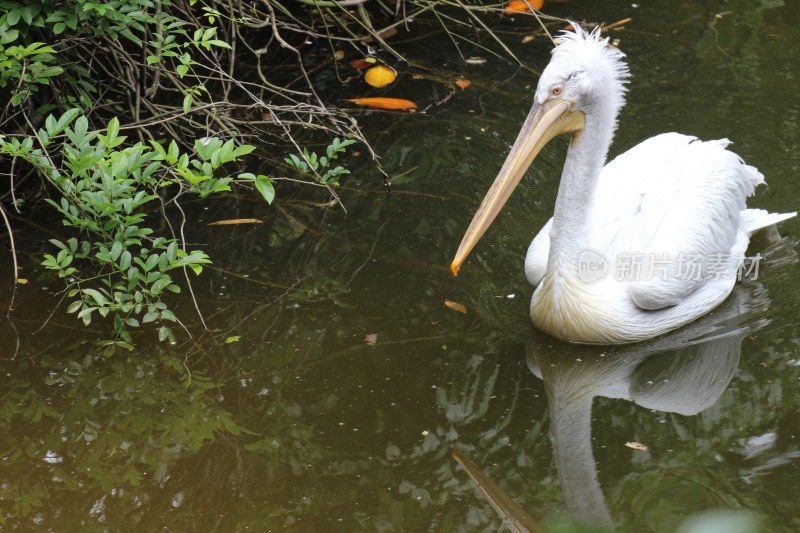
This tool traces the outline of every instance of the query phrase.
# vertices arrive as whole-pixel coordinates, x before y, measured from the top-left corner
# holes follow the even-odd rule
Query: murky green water
[[[471,48],[463,52],[489,58],[485,65],[461,66],[444,35],[403,45],[428,66],[471,79],[474,85],[420,114],[366,114],[360,119],[392,178],[393,192],[388,198],[365,153],[348,161],[353,173],[342,193],[347,211],[314,205],[325,198],[282,187],[279,206],[268,210],[253,199],[231,199],[192,213],[194,239],[206,243],[218,267],[193,283],[206,322],[217,340],[240,334],[240,342],[218,346],[206,338],[172,347],[141,344],[136,352],[105,355],[95,342],[109,332],[85,330],[59,309],[47,320],[59,299],[57,282],[35,268],[37,242],[28,242],[23,271],[30,282],[17,291],[13,316],[2,323],[0,410],[0,519],[7,530],[330,531],[492,531],[502,522],[450,455],[457,446],[536,518],[571,514],[634,532],[672,532],[691,514],[711,509],[746,510],[760,519],[764,532],[800,530],[800,308],[796,218],[780,228],[787,240],[757,249],[767,256],[757,281],[743,283],[724,306],[704,320],[657,342],[620,349],[584,348],[559,343],[533,330],[526,315],[531,290],[521,271],[527,243],[552,212],[565,145],[553,142],[455,280],[446,269],[464,230],[527,113],[536,76]],[[765,174],[769,183],[750,204],[776,211],[795,211],[800,203],[800,98],[796,89],[800,73],[800,4],[773,0],[760,2],[660,2],[658,6],[578,2],[553,6],[557,14],[609,22],[634,16],[626,30],[612,34],[627,53],[634,78],[612,152],[617,153],[656,133],[675,130],[708,138],[729,136],[737,152]],[[423,107],[445,97],[447,90],[406,75],[386,96],[413,97]],[[548,44],[538,40],[513,49],[538,69],[547,61]],[[264,217],[264,225],[206,228],[207,221],[239,217]],[[533,23],[504,21],[497,28],[515,44]],[[192,302],[177,301],[178,315],[196,321]],[[365,95],[363,85],[353,84],[331,98]],[[466,305],[466,316],[444,307],[445,298]],[[51,236],[28,225],[24,230],[44,240]],[[625,447],[626,441],[643,443],[647,452]],[[4,254],[1,271],[9,277],[10,261]]]

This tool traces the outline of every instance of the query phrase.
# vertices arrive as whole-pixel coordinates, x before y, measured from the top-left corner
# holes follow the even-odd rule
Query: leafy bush
[[[352,140],[342,140],[338,138],[334,138],[332,142],[326,149],[326,155],[320,157],[316,153],[304,148],[302,154],[298,155],[292,154],[285,158],[286,163],[303,173],[309,175],[321,184],[339,186],[339,177],[350,173],[348,170],[341,166],[330,168],[332,163],[338,156],[346,151],[346,147],[356,143]]]
[[[63,68],[53,64],[55,60],[54,49],[40,42],[32,42],[26,45],[13,44],[19,39],[19,30],[13,28],[14,12],[0,16],[0,88],[11,88],[11,104],[16,107],[32,93],[38,90],[39,86],[49,84],[49,78],[63,73]]]
[[[119,121],[115,118],[110,121],[104,134],[88,130],[88,120],[76,108],[57,118],[49,116],[35,137],[0,139],[0,153],[26,160],[37,168],[60,193],[60,200],[45,200],[61,215],[65,226],[78,230],[78,237],[50,241],[59,251],[55,254],[45,254],[43,264],[67,282],[68,297],[73,300],[66,309],[89,325],[95,315],[112,316],[119,344],[127,345],[132,341],[127,329],[147,323],[157,323],[160,340],[175,339],[170,324],[178,321],[163,300],[164,294],[181,292],[170,272],[187,266],[198,275],[210,260],[203,251],[190,251],[174,237],[157,236],[145,220],[152,203],[161,200],[158,191],[170,187],[204,196],[230,190],[231,181],[253,182],[269,203],[275,195],[270,177],[245,174],[234,177],[215,177],[221,167],[250,153],[255,147],[214,138],[197,140],[194,155],[182,153],[174,140],[166,147],[154,141],[121,147],[126,138],[119,134]]]
[[[272,104],[261,99],[264,90],[235,78],[237,59],[229,40],[239,37],[240,28],[255,25],[255,11],[240,12],[238,7],[178,1],[121,0],[99,3],[87,0],[35,0],[23,2],[0,0],[0,95],[9,95],[6,103],[0,101],[0,144],[0,154],[32,164],[56,195],[46,201],[58,212],[71,235],[51,240],[54,250],[44,255],[43,265],[67,282],[68,310],[88,325],[99,316],[113,318],[117,343],[127,346],[132,341],[129,329],[155,323],[161,340],[174,339],[175,317],[163,297],[181,290],[174,273],[186,267],[199,274],[210,259],[202,250],[190,250],[175,234],[157,235],[146,216],[160,207],[162,213],[184,191],[206,197],[229,189],[233,182],[252,185],[269,204],[276,197],[272,178],[247,172],[226,176],[224,167],[250,153],[255,147],[234,140],[265,133],[241,118],[245,113],[269,111],[271,126],[284,143],[289,130]],[[306,149],[302,165],[287,164],[307,179],[331,189],[348,170],[330,165],[354,140],[336,140],[321,159]],[[335,117],[327,122],[343,133],[359,132],[353,122]],[[121,124],[136,135],[130,140],[120,134]],[[200,128],[208,137],[190,143]],[[228,96],[235,90],[244,102],[231,101]],[[276,95],[285,96],[281,88],[267,83]],[[274,155],[274,163],[283,166],[280,155]],[[289,110],[305,107],[301,102]]]

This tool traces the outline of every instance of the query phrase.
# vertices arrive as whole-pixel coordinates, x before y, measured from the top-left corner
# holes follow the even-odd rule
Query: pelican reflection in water
[[[735,290],[730,298],[716,311],[679,330],[644,343],[628,346],[609,347],[602,352],[592,347],[552,345],[540,342],[530,343],[527,349],[528,367],[534,375],[543,380],[549,409],[549,432],[555,458],[555,464],[566,504],[571,516],[579,522],[611,531],[618,520],[613,519],[598,479],[597,464],[592,451],[592,403],[598,397],[629,400],[646,409],[689,416],[696,415],[711,407],[725,391],[736,373],[744,338],[770,323],[766,317],[769,301],[765,289],[757,283],[747,283]],[[719,485],[723,479],[711,479],[704,483],[700,472],[697,479],[686,479],[679,474],[661,478],[670,468],[680,470],[674,459],[664,458],[659,467],[653,462],[653,473],[671,487],[689,491],[699,486],[701,490],[694,500],[680,502],[676,516],[656,514],[662,521],[668,518],[676,521],[688,514],[718,508],[720,501],[725,501],[725,487]],[[510,529],[522,532],[539,531],[534,509],[524,510],[475,465],[455,451],[454,456],[470,475]],[[752,522],[752,516],[742,513],[727,518],[738,524],[737,528],[719,528],[727,521],[724,515],[715,517],[716,531],[752,531],[741,526]],[[617,441],[634,437],[638,428],[623,417],[617,430],[623,433]],[[614,490],[617,494],[626,493],[620,486],[635,484],[636,475],[632,473],[623,477]],[[626,510],[641,503],[625,500],[619,505]],[[668,489],[656,485],[650,489],[659,496]],[[688,519],[684,525],[701,518],[702,514]],[[706,531],[702,529],[681,529],[681,531]],[[708,486],[717,488],[709,493]],[[648,442],[657,447],[659,442]]]
[[[592,452],[591,424],[593,399],[597,397],[613,398],[630,400],[647,409],[689,416],[696,415],[712,406],[727,388],[736,373],[744,339],[770,322],[765,315],[770,303],[765,289],[757,283],[747,283],[733,292],[732,296],[713,313],[680,330],[645,343],[622,347],[611,347],[602,354],[596,349],[573,347],[567,358],[562,347],[544,348],[539,343],[529,345],[527,357],[529,369],[538,377],[543,379],[549,406],[550,432],[559,477],[567,505],[572,514],[581,521],[609,526],[613,523],[597,478],[597,465]],[[716,507],[716,500],[696,504]],[[636,429],[629,426],[630,437]]]
[[[525,275],[536,287],[529,310],[535,327],[562,340],[583,343],[629,343],[651,338],[677,328],[709,312],[727,298],[734,286],[752,233],[796,214],[772,214],[760,209],[747,209],[745,200],[763,180],[763,175],[726,148],[728,140],[704,142],[678,133],[666,133],[644,141],[606,165],[606,156],[615,130],[629,72],[622,53],[600,37],[598,29],[588,33],[575,24],[574,32],[563,32],[535,92],[533,106],[497,178],[489,190],[465,234],[450,268],[456,274],[543,146],[559,133],[571,136],[553,215],[530,244],[525,261]],[[660,270],[624,279],[612,275],[586,280],[580,269],[588,254],[594,261],[618,261],[627,254],[659,261]],[[692,261],[692,270],[685,269],[687,261]]]

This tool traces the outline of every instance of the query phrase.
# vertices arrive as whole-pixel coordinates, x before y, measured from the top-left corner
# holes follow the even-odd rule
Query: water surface
[[[551,215],[566,145],[557,141],[547,148],[455,280],[447,268],[467,224],[503,160],[530,105],[536,74],[469,47],[463,53],[488,58],[486,64],[464,66],[444,34],[397,44],[419,62],[417,73],[467,77],[474,85],[439,104],[450,91],[432,81],[404,76],[395,88],[370,94],[414,98],[424,113],[365,113],[358,116],[392,181],[390,196],[364,151],[345,160],[353,172],[341,192],[347,213],[337,206],[319,207],[326,197],[284,185],[273,209],[241,194],[204,208],[189,206],[194,239],[205,244],[218,267],[192,282],[210,334],[173,346],[159,346],[142,337],[135,352],[106,353],[95,343],[109,331],[84,329],[59,309],[47,320],[60,298],[58,283],[36,266],[37,242],[30,242],[23,266],[30,283],[16,292],[14,313],[4,322],[2,347],[0,519],[9,530],[100,530],[493,531],[502,523],[449,453],[457,446],[537,519],[570,514],[611,522],[622,531],[674,531],[689,515],[711,509],[746,510],[759,518],[766,532],[800,530],[800,409],[800,330],[796,244],[800,223],[793,219],[780,227],[787,240],[755,249],[766,255],[757,280],[744,283],[713,317],[658,344],[614,349],[576,347],[553,340],[532,329],[526,312],[532,291],[521,272],[528,241]],[[777,211],[796,211],[800,197],[800,101],[795,84],[800,75],[798,7],[794,1],[631,4],[621,2],[553,4],[556,14],[607,22],[634,17],[625,30],[610,33],[628,55],[633,76],[612,155],[658,133],[674,130],[707,138],[729,137],[740,155],[764,173],[770,186],[760,189],[750,205]],[[536,71],[546,65],[550,47],[546,40],[519,43],[535,22],[500,20],[492,25]],[[206,222],[242,216],[264,218],[259,226],[208,228]],[[365,87],[354,83],[342,88],[331,85],[330,101],[368,94]],[[200,329],[191,300],[176,301],[177,313]],[[445,308],[445,299],[466,305],[467,315]],[[630,440],[647,445],[648,452],[625,447]],[[241,335],[239,343],[214,344],[230,335]],[[10,260],[3,255],[2,273],[9,276]]]

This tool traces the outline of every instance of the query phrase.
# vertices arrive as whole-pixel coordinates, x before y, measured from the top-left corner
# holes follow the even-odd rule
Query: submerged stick
[[[487,500],[503,520],[504,524],[511,530],[517,533],[543,533],[542,529],[538,522],[532,517],[488,476],[457,449],[453,448],[451,453],[453,457],[462,467],[476,484]]]

